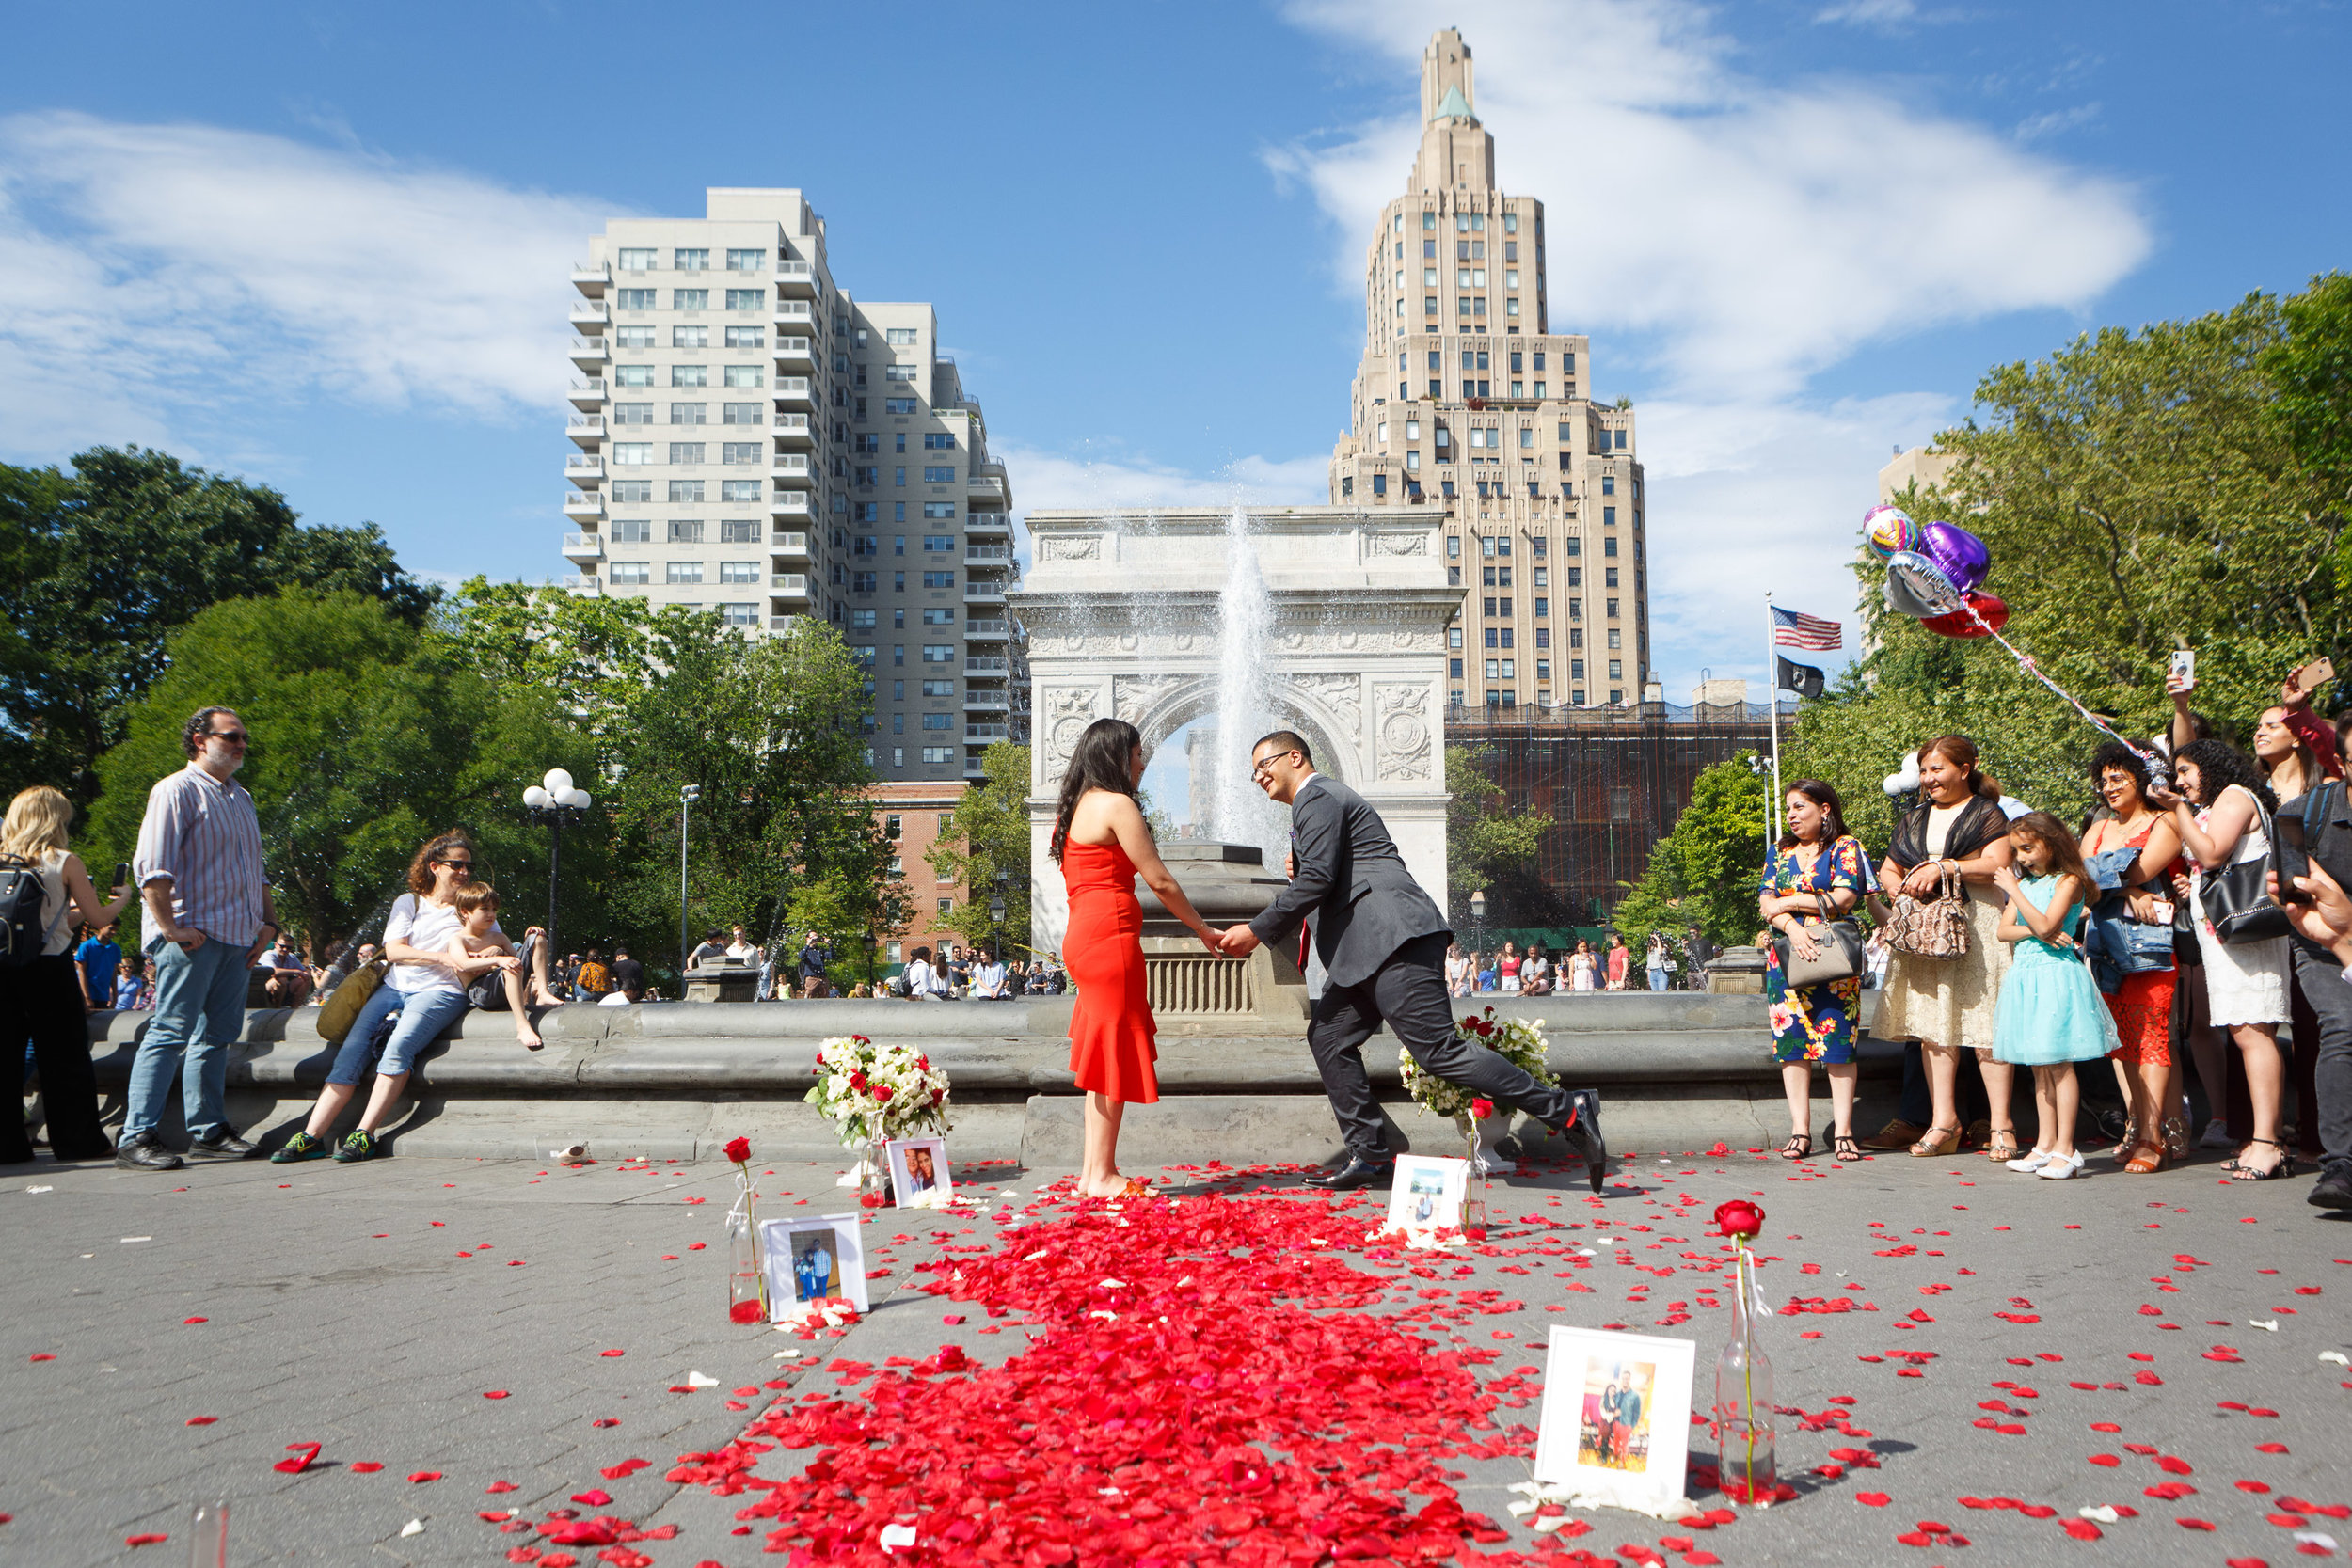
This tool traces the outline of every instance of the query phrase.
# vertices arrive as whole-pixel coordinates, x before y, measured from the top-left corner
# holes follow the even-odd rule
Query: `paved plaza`
[[[1124,1239],[1142,1269],[1168,1217],[1215,1204],[1302,1206],[1330,1260],[1386,1285],[1327,1311],[1391,1315],[1502,1396],[1486,1454],[1447,1461],[1473,1531],[1458,1558],[1509,1551],[1695,1563],[2279,1563],[2352,1544],[2352,1472],[2341,1438],[2352,1391],[2342,1299],[2352,1291],[2352,1230],[2304,1205],[2306,1180],[2232,1186],[2211,1162],[2151,1179],[2093,1172],[2064,1184],[2014,1176],[1982,1160],[1879,1157],[1851,1167],[1728,1152],[1620,1157],[1605,1201],[1591,1202],[1579,1166],[1518,1172],[1493,1188],[1498,1224],[1484,1248],[1367,1259],[1363,1240],[1386,1196],[1302,1193],[1293,1172],[1162,1172],[1179,1202],[1126,1205]],[[933,1270],[1041,1256],[1073,1229],[1059,1172],[960,1167],[970,1210],[869,1213],[873,1309],[847,1331],[812,1340],[729,1323],[723,1307],[729,1166],[639,1163],[600,1148],[595,1165],[400,1159],[361,1165],[206,1165],[166,1177],[42,1162],[0,1172],[0,1561],[54,1567],[185,1561],[190,1504],[229,1499],[232,1562],[489,1564],[523,1559],[739,1568],[764,1561],[776,1519],[738,1516],[765,1495],[667,1481],[680,1455],[718,1451],[774,1402],[865,1401],[870,1372],[958,1348],[983,1367],[1028,1353],[1045,1315],[929,1294]],[[1761,1282],[1777,1308],[1761,1334],[1777,1365],[1784,1474],[1800,1495],[1758,1513],[1695,1487],[1688,1524],[1599,1510],[1544,1539],[1508,1512],[1527,1473],[1548,1325],[1616,1325],[1694,1339],[1702,1402],[1728,1322],[1724,1244],[1704,1232],[1715,1204],[1740,1196],[1766,1208]],[[760,1178],[765,1215],[843,1207],[833,1168],[792,1164]],[[538,1526],[556,1509],[628,1520],[652,1539],[558,1548]],[[1203,1519],[1156,1517],[1165,1561],[1222,1560]],[[789,1479],[824,1450],[781,1445],[757,1454],[755,1476]],[[273,1467],[312,1443],[317,1458],[297,1474]]]

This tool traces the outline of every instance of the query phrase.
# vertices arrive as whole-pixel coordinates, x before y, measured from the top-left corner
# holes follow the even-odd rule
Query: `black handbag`
[[[2283,879],[2287,874],[2271,814],[2256,802],[2268,850],[2263,857],[2227,864],[2201,872],[2198,886],[2203,914],[2223,944],[2248,944],[2292,935],[2293,928],[2286,912],[2269,894],[2265,879],[2274,871]]]
[[[1858,924],[1851,918],[1836,918],[1826,895],[1815,892],[1820,919],[1804,921],[1804,927],[1819,944],[1812,958],[1793,958],[1789,938],[1784,934],[1773,939],[1772,946],[1786,986],[1797,987],[1860,978],[1866,967],[1864,942]]]

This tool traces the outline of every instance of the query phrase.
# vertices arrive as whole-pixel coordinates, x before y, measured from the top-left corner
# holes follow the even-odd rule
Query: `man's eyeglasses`
[[[1263,758],[1253,761],[1250,772],[1250,777],[1255,778],[1269,773],[1272,763],[1284,756],[1299,754],[1294,750],[1269,753]]]

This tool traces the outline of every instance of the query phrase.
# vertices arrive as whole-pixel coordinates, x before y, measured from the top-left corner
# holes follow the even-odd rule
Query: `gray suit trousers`
[[[1387,1160],[1382,1121],[1360,1049],[1384,1022],[1424,1070],[1504,1107],[1514,1107],[1552,1127],[1564,1126],[1573,1114],[1569,1092],[1542,1083],[1492,1051],[1459,1038],[1441,971],[1448,937],[1443,931],[1406,942],[1365,981],[1350,987],[1328,986],[1315,1005],[1309,1033],[1309,1044],[1348,1149],[1368,1161]]]

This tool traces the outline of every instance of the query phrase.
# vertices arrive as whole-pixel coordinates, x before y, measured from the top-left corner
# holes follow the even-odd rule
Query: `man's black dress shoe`
[[[1577,1147],[1587,1165],[1587,1176],[1592,1192],[1597,1195],[1604,1189],[1607,1174],[1607,1149],[1599,1123],[1597,1096],[1593,1090],[1572,1091],[1571,1099],[1574,1115],[1570,1123],[1553,1128]]]
[[[1310,1174],[1304,1179],[1307,1184],[1327,1191],[1348,1191],[1391,1181],[1393,1175],[1393,1159],[1368,1160],[1352,1151],[1346,1163],[1335,1170]]]
[[[2326,1170],[2307,1194],[2307,1202],[2315,1207],[2342,1210],[2352,1210],[2352,1178],[2340,1170]]]
[[[187,1158],[192,1161],[218,1161],[242,1160],[250,1157],[256,1150],[255,1145],[225,1128],[213,1139],[193,1138]]]
[[[151,1132],[122,1139],[118,1146],[115,1158],[118,1165],[122,1168],[165,1171],[179,1170],[183,1164],[182,1158],[157,1144]]]

